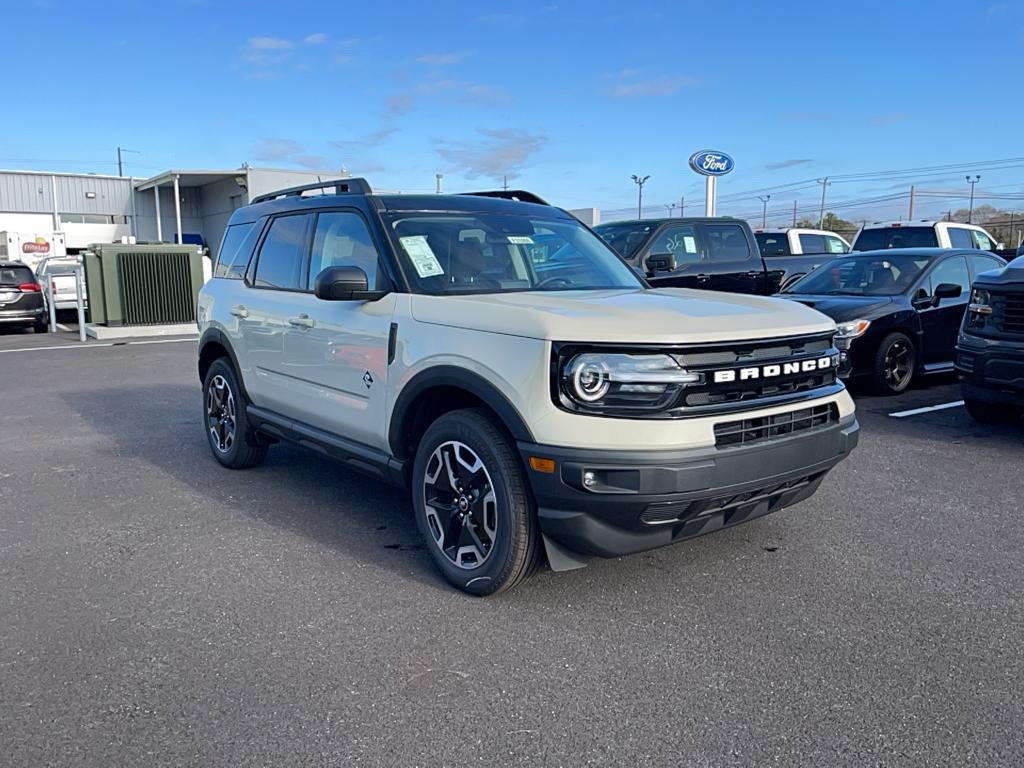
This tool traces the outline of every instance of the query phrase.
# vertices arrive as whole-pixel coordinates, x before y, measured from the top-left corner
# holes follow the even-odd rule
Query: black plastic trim
[[[210,327],[204,331],[199,341],[196,362],[201,384],[203,383],[203,376],[199,369],[199,363],[203,355],[204,349],[211,343],[216,343],[225,349],[231,362],[244,398],[249,400],[239,364],[237,358],[226,334],[218,328]]]
[[[393,408],[389,429],[389,443],[394,455],[401,457],[404,451],[402,435],[411,415],[410,410],[420,395],[433,388],[442,387],[452,387],[464,390],[480,399],[492,409],[517,441],[532,441],[533,437],[524,419],[508,399],[492,384],[481,376],[465,369],[454,366],[437,366],[417,374],[400,392]]]

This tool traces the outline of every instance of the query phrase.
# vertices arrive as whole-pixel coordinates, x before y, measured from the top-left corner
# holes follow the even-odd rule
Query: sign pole
[[[713,217],[717,215],[717,178],[732,171],[735,164],[732,158],[725,153],[717,151],[703,150],[692,155],[689,160],[689,164],[692,170],[701,175],[705,176],[705,217]]]

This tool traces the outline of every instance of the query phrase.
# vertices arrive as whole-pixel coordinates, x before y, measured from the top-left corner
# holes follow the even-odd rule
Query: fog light
[[[583,483],[585,487],[593,487],[596,483],[596,478],[594,472],[590,471],[585,471],[583,475]]]

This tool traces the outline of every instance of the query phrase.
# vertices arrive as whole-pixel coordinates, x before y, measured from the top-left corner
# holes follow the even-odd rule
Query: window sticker
[[[696,253],[697,249],[696,248],[695,237],[691,236],[684,236],[685,249],[687,253]]]
[[[419,276],[423,278],[445,274],[443,270],[425,237],[421,235],[400,237],[399,239],[410,258]]]
[[[523,236],[509,235],[507,238],[509,243],[514,244],[526,245],[533,244],[532,238],[528,236]]]

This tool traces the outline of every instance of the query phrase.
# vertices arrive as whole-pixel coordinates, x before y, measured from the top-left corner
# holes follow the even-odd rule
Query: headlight
[[[991,297],[989,291],[981,288],[973,288],[971,292],[969,308],[970,313],[982,315],[990,315],[993,311],[991,304]]]
[[[870,321],[863,319],[859,319],[851,321],[837,324],[836,335],[836,340],[852,340],[864,334],[870,326]]]
[[[627,410],[649,410],[663,408],[673,402],[683,385],[702,382],[702,374],[685,370],[672,356],[665,354],[593,353],[579,353],[565,362],[560,373],[560,386],[564,395],[575,404],[587,410],[599,411],[620,409]]]

